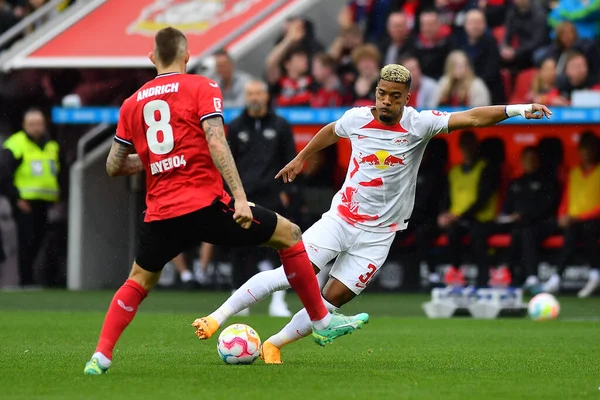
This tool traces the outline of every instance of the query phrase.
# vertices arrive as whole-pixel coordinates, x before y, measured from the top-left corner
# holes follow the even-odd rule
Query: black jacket
[[[521,13],[514,7],[509,10],[506,21],[506,34],[504,44],[511,45],[513,38],[517,38],[519,43],[515,51],[515,63],[522,64],[531,65],[533,52],[538,49],[548,41],[548,32],[546,18],[546,12],[533,2],[531,8],[525,13]]]
[[[537,173],[525,174],[510,183],[505,203],[504,212],[507,214],[519,213],[521,216],[520,224],[527,225],[534,224],[552,217],[556,214],[560,196],[558,183],[554,180],[546,177],[542,174],[538,172]]]
[[[468,56],[474,68],[475,74],[484,81],[486,85],[490,90],[493,104],[503,104],[505,100],[505,93],[502,80],[500,75],[501,63],[500,54],[497,42],[491,34],[485,34],[477,40],[475,44],[471,45],[468,40],[467,35],[463,32],[456,36],[453,47],[464,51]]]
[[[431,227],[437,227],[437,218],[444,205],[443,201],[448,192],[448,179],[444,169],[433,165],[424,165],[423,163],[419,169],[416,184],[416,191],[414,207],[410,220],[411,224],[428,225]]]
[[[268,208],[276,208],[280,207],[279,193],[283,191],[294,192],[295,186],[288,184],[284,185],[281,179],[275,181],[274,176],[290,161],[295,157],[296,153],[292,128],[287,121],[270,110],[266,117],[257,119],[250,117],[246,111],[228,125],[227,138],[245,190],[249,200]]]

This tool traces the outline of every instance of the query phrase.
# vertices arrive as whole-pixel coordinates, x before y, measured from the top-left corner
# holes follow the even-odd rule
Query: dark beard
[[[390,124],[393,122],[394,118],[393,116],[389,115],[385,115],[379,114],[379,118],[381,121],[382,122],[386,124]]]

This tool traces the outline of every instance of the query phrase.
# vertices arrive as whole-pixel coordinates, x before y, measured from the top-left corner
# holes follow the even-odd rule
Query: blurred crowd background
[[[262,76],[249,75],[224,49],[213,53],[214,69],[210,74],[222,88],[225,108],[244,108],[244,113],[230,124],[228,137],[251,199],[278,210],[306,228],[318,218],[345,177],[337,147],[328,149],[308,162],[301,179],[290,188],[263,178],[295,156],[294,138],[288,122],[274,114],[273,107],[344,107],[372,105],[380,67],[388,63],[402,63],[413,73],[410,105],[419,109],[482,106],[496,104],[538,102],[554,107],[589,105],[591,92],[600,91],[600,0],[351,0],[332,19],[339,27],[339,35],[330,43],[319,40],[319,27],[300,15],[288,19],[266,58]],[[563,164],[563,141],[549,137],[523,151],[519,173],[507,170],[504,143],[496,138],[481,140],[472,132],[460,132],[458,146],[463,162],[450,166],[448,142],[437,138],[431,143],[419,175],[416,204],[409,231],[398,235],[391,258],[411,255],[414,262],[404,270],[402,289],[420,289],[443,281],[464,284],[471,274],[459,268],[468,262],[476,265],[476,285],[536,284],[542,249],[555,249],[557,269],[546,283],[545,290],[558,291],[561,275],[575,253],[592,269],[588,281],[600,284],[597,244],[600,234],[600,170],[598,166],[598,140],[593,132],[580,132],[578,165],[568,170]],[[47,120],[53,105],[117,106],[155,74],[150,69],[72,69],[23,69],[0,75],[0,138],[11,138],[21,132],[59,166],[41,185],[56,187],[56,196],[24,196],[18,170],[23,161],[23,146],[5,141],[0,172],[0,184],[19,229],[20,285],[65,286],[66,204],[68,197],[68,167],[73,163],[83,127],[53,125]],[[206,245],[178,257],[162,279],[165,286],[180,281],[187,287],[235,287],[255,270],[279,265],[277,258],[265,252],[231,251]],[[46,0],[0,0],[0,34],[45,4]],[[76,2],[65,0],[43,21],[39,21],[4,46],[4,50]],[[190,72],[205,74],[204,67]],[[34,273],[36,261],[41,273]],[[227,272],[233,264],[236,274]]]

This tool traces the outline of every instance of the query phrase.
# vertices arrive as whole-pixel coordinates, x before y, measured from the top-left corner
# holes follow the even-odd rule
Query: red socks
[[[135,315],[139,305],[147,295],[146,290],[135,281],[128,279],[115,294],[107,312],[102,328],[99,341],[96,350],[106,356],[107,358],[112,360],[112,354],[116,343],[125,329],[133,319]]]
[[[312,321],[317,321],[321,320],[327,316],[328,311],[323,303],[318,283],[311,263],[305,250],[304,243],[300,241],[292,247],[279,251],[284,270],[291,286],[298,295]]]

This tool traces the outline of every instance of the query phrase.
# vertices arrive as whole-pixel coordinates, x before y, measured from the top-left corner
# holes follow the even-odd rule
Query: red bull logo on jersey
[[[153,36],[159,30],[170,26],[189,34],[198,34],[202,33],[212,26],[226,21],[248,10],[252,5],[262,0],[242,0],[238,1],[216,0],[155,0],[153,3],[142,9],[140,16],[126,31],[130,34],[137,34]]]
[[[374,166],[379,169],[386,169],[390,167],[401,165],[405,165],[403,158],[397,157],[384,150],[380,150],[372,154],[365,156],[359,157],[359,164],[365,164]]]

